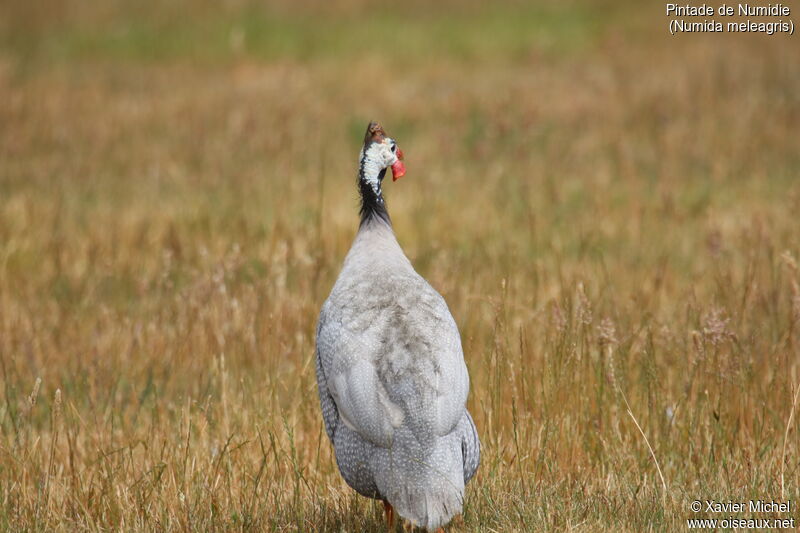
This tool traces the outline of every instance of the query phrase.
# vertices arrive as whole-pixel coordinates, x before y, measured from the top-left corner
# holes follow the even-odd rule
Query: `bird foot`
[[[387,522],[389,532],[394,531],[395,527],[395,513],[393,507],[387,501],[383,501],[384,508],[385,518]]]

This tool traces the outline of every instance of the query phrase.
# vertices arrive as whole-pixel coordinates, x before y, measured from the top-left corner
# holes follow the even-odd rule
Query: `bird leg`
[[[386,520],[388,525],[389,531],[393,531],[395,526],[395,515],[394,510],[392,506],[389,502],[384,500],[383,502],[385,515]]]

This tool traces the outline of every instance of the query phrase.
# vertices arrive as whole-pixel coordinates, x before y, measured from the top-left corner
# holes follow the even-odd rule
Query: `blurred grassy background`
[[[488,6],[479,2],[441,3],[410,2],[397,5],[370,5],[364,2],[333,2],[320,5],[315,2],[176,2],[166,6],[149,0],[132,7],[123,2],[111,2],[98,6],[90,2],[72,2],[59,5],[12,3],[7,8],[4,42],[27,60],[35,59],[50,62],[70,62],[91,59],[119,60],[149,63],[225,63],[245,57],[262,60],[328,60],[336,62],[368,56],[396,61],[413,66],[434,58],[452,61],[519,59],[528,56],[534,48],[574,49],[594,40],[599,27],[615,12],[606,5],[586,6],[576,9],[568,4],[549,2],[533,5],[525,2],[497,3]]]
[[[484,444],[484,464],[469,488],[463,530],[596,529],[641,530],[682,528],[692,499],[797,498],[798,436],[788,421],[798,381],[800,154],[800,44],[786,35],[669,35],[662,7],[615,2],[414,2],[391,5],[361,2],[180,2],[6,2],[0,5],[0,357],[3,375],[0,414],[0,524],[8,530],[206,530],[213,529],[383,531],[375,505],[354,495],[339,477],[321,425],[312,363],[316,315],[332,284],[357,227],[356,157],[367,121],[380,119],[406,152],[408,177],[385,188],[398,238],[419,271],[445,296],[460,327],[473,383],[470,405]],[[623,391],[664,472],[665,492],[646,443],[626,412]]]

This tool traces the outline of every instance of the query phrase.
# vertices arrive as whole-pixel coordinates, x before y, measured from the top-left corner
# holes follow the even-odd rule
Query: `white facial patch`
[[[375,193],[376,197],[381,201],[381,192],[379,174],[385,169],[392,165],[398,160],[396,155],[392,151],[393,141],[387,137],[382,143],[376,142],[371,144],[366,151],[362,148],[359,158],[361,169],[361,178],[368,183]]]

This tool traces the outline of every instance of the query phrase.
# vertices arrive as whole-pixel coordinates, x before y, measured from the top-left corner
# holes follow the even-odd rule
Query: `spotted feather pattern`
[[[465,484],[474,476],[480,461],[480,445],[475,425],[465,406],[470,384],[457,326],[443,298],[415,271],[403,253],[387,220],[377,217],[362,225],[333,289],[322,308],[317,329],[316,372],[326,433],[333,443],[338,467],[346,482],[360,494],[390,502],[401,516],[421,528],[436,529],[462,511]]]

